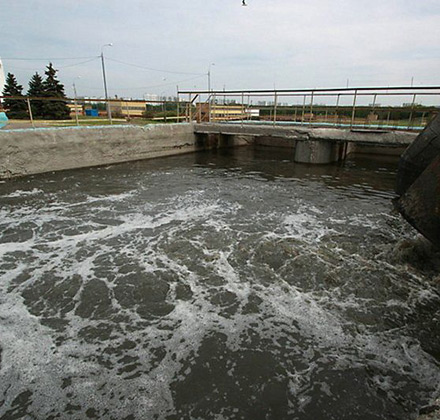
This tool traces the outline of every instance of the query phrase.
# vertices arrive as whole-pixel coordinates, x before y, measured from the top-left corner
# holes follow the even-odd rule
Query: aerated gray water
[[[394,212],[392,202],[397,160],[350,159],[341,164],[318,166],[297,165],[286,150],[244,148],[42,175],[0,182],[0,419],[246,419],[348,420],[411,419],[438,391],[440,380],[440,307],[438,255]]]

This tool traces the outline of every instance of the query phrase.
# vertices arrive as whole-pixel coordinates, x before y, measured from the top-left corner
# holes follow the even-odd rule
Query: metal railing
[[[77,126],[123,124],[146,124],[154,122],[181,122],[190,121],[188,109],[188,104],[184,101],[161,100],[125,99],[121,98],[113,99],[79,98],[39,97],[12,96],[0,96],[0,111],[5,111],[9,119],[5,129]],[[48,102],[62,102],[70,108],[69,118],[61,119],[54,119],[49,116],[40,115],[41,105]],[[7,103],[22,103],[20,115],[16,116],[17,110],[7,108]],[[91,115],[87,116],[88,110],[96,111]],[[112,115],[108,113],[109,107]]]
[[[394,87],[360,87],[338,88],[262,90],[178,91],[178,97],[185,97],[188,103],[197,104],[198,116],[197,120],[208,122],[225,122],[231,120],[227,107],[240,106],[243,111],[234,119],[242,123],[249,121],[262,123],[303,125],[354,128],[379,129],[421,130],[435,114],[440,111],[440,86],[424,86],[418,87],[396,86]]]
[[[146,124],[154,122],[229,122],[271,124],[285,124],[322,127],[343,127],[352,129],[421,130],[440,109],[440,86],[402,87],[365,87],[309,89],[193,91],[178,91],[176,100],[151,100],[118,98],[112,99],[7,96],[0,96],[4,105],[9,101],[24,101],[22,119],[11,119],[6,128],[29,128],[57,126],[123,124]],[[46,119],[37,113],[38,105],[48,101],[61,101],[73,108],[69,119],[61,120]],[[98,109],[98,117],[86,116],[86,109]],[[112,110],[113,118],[109,118],[108,107]]]

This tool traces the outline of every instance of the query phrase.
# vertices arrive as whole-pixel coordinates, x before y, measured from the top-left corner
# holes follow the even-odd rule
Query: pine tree
[[[66,98],[64,90],[64,85],[59,82],[56,77],[57,70],[53,68],[52,63],[49,63],[45,72],[46,78],[43,83],[44,96],[54,98],[52,97]],[[67,106],[65,101],[43,101],[42,113],[44,118],[51,119],[59,120],[70,119],[70,111]]]
[[[3,105],[9,118],[14,119],[28,119],[27,106],[26,101],[24,100],[4,99]],[[23,85],[19,85],[15,77],[12,73],[8,73],[7,76],[6,81],[3,92],[3,96],[13,96],[24,97],[22,93],[23,89]]]
[[[43,78],[36,72],[32,77],[32,78],[29,82],[29,88],[27,94],[29,96],[36,97],[40,97],[44,96],[44,91]],[[34,118],[43,118],[43,101],[31,101],[32,110],[32,114]]]

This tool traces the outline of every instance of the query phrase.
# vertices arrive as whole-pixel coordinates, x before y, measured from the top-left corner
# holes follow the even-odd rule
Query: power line
[[[94,57],[94,58],[84,61],[78,63],[70,64],[62,66],[57,66],[59,71],[60,68],[61,69],[78,66],[84,64],[97,60],[100,57]],[[8,65],[8,68],[11,68],[15,70],[35,71],[35,67],[31,68],[18,67],[14,65]]]
[[[198,79],[205,76],[206,75],[201,75],[187,79],[172,82],[164,84],[146,86],[138,87],[111,87],[109,88],[113,91],[118,90],[131,90],[148,89],[152,88],[168,86],[177,84],[193,80]],[[90,87],[86,86],[82,86],[82,88],[94,90],[100,90],[103,88]]]
[[[80,65],[85,64],[98,59],[100,57],[93,57],[95,58],[78,63],[62,66],[59,67],[59,69],[63,69],[65,68],[72,67]]]
[[[88,57],[69,57],[47,58],[33,58],[11,57],[0,57],[2,60],[21,61],[42,61],[71,60],[89,60],[74,65],[80,65],[101,57],[99,56],[90,56]],[[106,60],[112,61],[117,63],[150,71],[154,71],[164,73],[185,75],[204,76],[207,74],[203,73],[181,72],[152,68],[131,63],[126,62],[119,60],[106,57]],[[68,65],[61,67],[63,68],[68,67],[73,65]]]
[[[138,68],[146,70],[172,74],[182,74],[191,75],[204,76],[207,74],[203,73],[198,73],[180,72],[164,70],[152,68],[147,67],[134,64],[125,62],[118,60],[106,57],[106,61],[107,60],[115,62],[129,66]]]
[[[54,60],[52,61],[59,60],[76,60],[93,59],[101,57],[99,56],[91,56],[87,57],[79,57],[49,58],[25,58],[5,57],[0,57],[2,60],[21,61],[47,61]]]

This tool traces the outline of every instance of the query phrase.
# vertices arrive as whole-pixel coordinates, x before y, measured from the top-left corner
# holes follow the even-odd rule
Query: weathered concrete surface
[[[221,134],[216,133],[200,134],[195,133],[196,139],[196,143],[200,149],[204,149],[206,150],[216,148],[224,148],[231,147],[248,146],[254,143],[246,136]]]
[[[440,155],[440,114],[438,114],[436,118],[429,124],[405,152],[402,156],[400,162],[397,176],[396,193],[400,195],[404,194],[405,192],[430,164],[436,156]]]
[[[192,124],[156,124],[145,126],[112,126],[77,128],[22,130],[0,130],[0,178],[5,178],[53,171],[110,164],[192,152],[199,150],[201,146],[196,144],[196,140]]]
[[[440,248],[440,113],[425,129],[405,152],[400,159],[396,185],[396,193],[401,196],[395,203],[396,207],[405,219],[428,239],[438,248]]]
[[[283,126],[285,127],[253,124],[211,124],[195,124],[195,132],[202,134],[215,133],[231,135],[242,135],[254,137],[275,137],[300,141],[315,140],[326,140],[334,142],[353,142],[359,144],[371,144],[387,146],[404,146],[410,145],[417,136],[416,133],[392,131],[368,130],[364,130],[358,129],[354,130],[331,128],[319,128],[301,127]]]
[[[296,146],[295,157],[295,162],[302,163],[307,163],[322,164],[340,161],[344,156],[344,151],[346,147],[345,143],[328,141],[329,140],[309,140],[307,141],[298,141]]]
[[[4,178],[53,171],[110,164],[192,152],[212,148],[233,147],[257,144],[292,148],[296,162],[315,163],[327,163],[337,161],[344,158],[346,154],[354,151],[361,145],[401,146],[411,142],[415,136],[410,133],[371,133],[334,129],[320,129],[264,126],[231,124],[159,124],[143,126],[113,126],[91,127],[52,128],[29,130],[0,130],[0,178]]]
[[[402,197],[396,201],[396,207],[406,220],[435,245],[440,249],[440,154],[438,154],[432,162],[410,187]]]
[[[215,134],[232,137],[247,137],[249,143],[265,146],[276,147],[283,147],[294,149],[294,161],[300,163],[325,164],[341,160],[351,153],[388,154],[401,155],[405,149],[416,137],[415,133],[385,131],[353,130],[330,128],[312,128],[308,127],[276,126],[249,124],[223,124],[195,124],[195,133],[200,136],[211,136]]]

